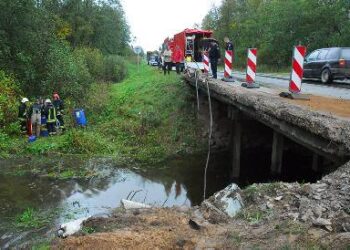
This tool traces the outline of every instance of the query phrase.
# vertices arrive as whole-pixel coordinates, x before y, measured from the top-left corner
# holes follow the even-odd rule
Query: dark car
[[[350,78],[350,48],[346,47],[335,47],[333,48],[325,48],[316,50],[312,52],[305,58],[304,65],[304,78],[317,78],[321,79],[322,83],[331,83],[333,80],[338,79],[344,80]]]

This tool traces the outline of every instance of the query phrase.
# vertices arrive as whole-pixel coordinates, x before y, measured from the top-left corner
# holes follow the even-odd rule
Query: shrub
[[[81,48],[75,50],[74,53],[75,56],[83,58],[86,65],[91,76],[96,80],[102,80],[104,75],[104,59],[102,54],[99,49],[89,48]]]
[[[114,55],[109,55],[111,56],[106,56],[104,60],[104,77],[106,81],[120,82],[122,80],[126,77],[127,73],[127,69],[125,60],[122,57]]]
[[[19,101],[21,92],[19,88],[19,84],[12,78],[8,76],[2,71],[0,71],[0,129],[6,129],[12,132],[17,120],[18,110]]]
[[[71,97],[75,100],[81,100],[84,95],[89,89],[92,79],[87,66],[85,62],[84,57],[80,54],[73,55],[72,51],[67,44],[60,42],[54,42],[51,46],[47,60],[47,76],[42,85],[41,93],[45,95],[50,94],[54,91],[58,91],[62,96],[66,97]]]

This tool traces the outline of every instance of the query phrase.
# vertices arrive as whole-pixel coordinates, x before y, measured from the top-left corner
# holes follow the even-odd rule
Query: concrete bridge
[[[241,170],[241,165],[242,145],[242,135],[251,135],[250,143],[253,144],[257,141],[261,141],[261,138],[265,138],[264,142],[260,143],[260,148],[270,147],[270,170],[272,175],[277,175],[282,173],[283,169],[283,159],[288,153],[286,148],[293,144],[294,151],[308,151],[311,160],[309,162],[308,167],[316,172],[321,171],[328,171],[332,168],[336,168],[350,159],[350,120],[346,118],[340,117],[327,113],[316,110],[311,110],[304,106],[293,103],[293,100],[286,99],[279,96],[279,91],[269,88],[262,87],[258,89],[247,89],[241,86],[240,82],[229,83],[214,79],[209,79],[208,84],[210,91],[211,98],[217,107],[213,112],[219,113],[226,118],[226,126],[230,129],[226,135],[229,139],[228,147],[232,155],[232,168],[231,173],[233,178],[240,176]],[[193,95],[196,95],[196,85],[202,99],[207,97],[207,85],[205,81],[206,76],[200,73],[197,82],[195,77],[194,72],[188,71],[185,75],[185,80],[189,85],[193,87]],[[259,129],[250,125],[254,123],[259,124],[270,129],[271,133],[264,129]],[[214,114],[215,120],[219,120],[223,117]],[[293,142],[286,146],[286,140]]]

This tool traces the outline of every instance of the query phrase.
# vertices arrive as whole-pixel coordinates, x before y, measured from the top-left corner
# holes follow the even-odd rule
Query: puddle
[[[112,160],[104,159],[87,159],[69,158],[56,160],[40,159],[10,161],[0,160],[1,169],[0,178],[0,246],[5,248],[45,238],[49,239],[55,236],[56,229],[59,224],[79,218],[93,215],[108,216],[111,210],[120,206],[120,200],[129,196],[135,201],[142,202],[155,206],[189,206],[198,205],[202,200],[203,174],[203,168],[206,158],[202,156],[189,156],[182,159],[175,159],[168,162],[161,168],[144,170],[128,168],[118,168]],[[223,157],[212,155],[213,164],[209,170],[208,177],[209,196],[216,191],[223,188],[229,183],[227,169],[227,162]],[[47,219],[46,224],[37,230],[19,228],[16,218],[28,208],[32,208]],[[82,178],[53,178],[53,172],[60,172],[62,177],[68,167],[73,174],[83,170],[89,173]]]

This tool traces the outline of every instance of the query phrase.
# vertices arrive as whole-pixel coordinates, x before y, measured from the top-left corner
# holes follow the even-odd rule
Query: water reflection
[[[120,199],[127,198],[131,191],[139,191],[133,196],[134,201],[143,202],[157,206],[164,206],[183,205],[190,206],[199,204],[202,198],[203,186],[203,168],[205,161],[205,157],[200,155],[170,160],[162,165],[147,169],[118,168],[113,160],[106,159],[61,158],[56,160],[40,159],[30,159],[14,161],[0,160],[1,171],[0,176],[0,246],[16,245],[33,237],[33,233],[25,238],[26,232],[17,229],[13,226],[14,217],[29,207],[55,215],[52,222],[45,232],[41,231],[36,235],[40,237],[54,228],[60,223],[85,216],[106,214],[112,209],[120,206]],[[227,160],[220,155],[213,155],[208,174],[208,191],[209,195],[222,188],[228,183]],[[49,177],[49,175],[35,174],[63,170],[60,168],[77,169],[86,169],[97,174],[97,176],[85,179],[73,179],[61,180]],[[22,171],[29,168],[34,169],[34,174],[27,174],[21,175]]]
[[[148,179],[136,173],[126,169],[117,170],[114,177],[109,179],[107,187],[102,189],[91,182],[87,189],[85,187],[78,184],[73,188],[70,194],[64,194],[68,197],[61,202],[60,206],[65,209],[65,213],[74,213],[79,217],[106,213],[110,210],[119,206],[121,200],[132,196],[129,194],[133,191],[138,191],[133,198],[134,201],[143,202],[156,206],[163,206],[184,205],[191,206],[191,202],[187,197],[187,189],[181,184],[174,182],[169,188],[160,182],[156,182]],[[61,217],[61,221],[65,221],[64,213]]]

